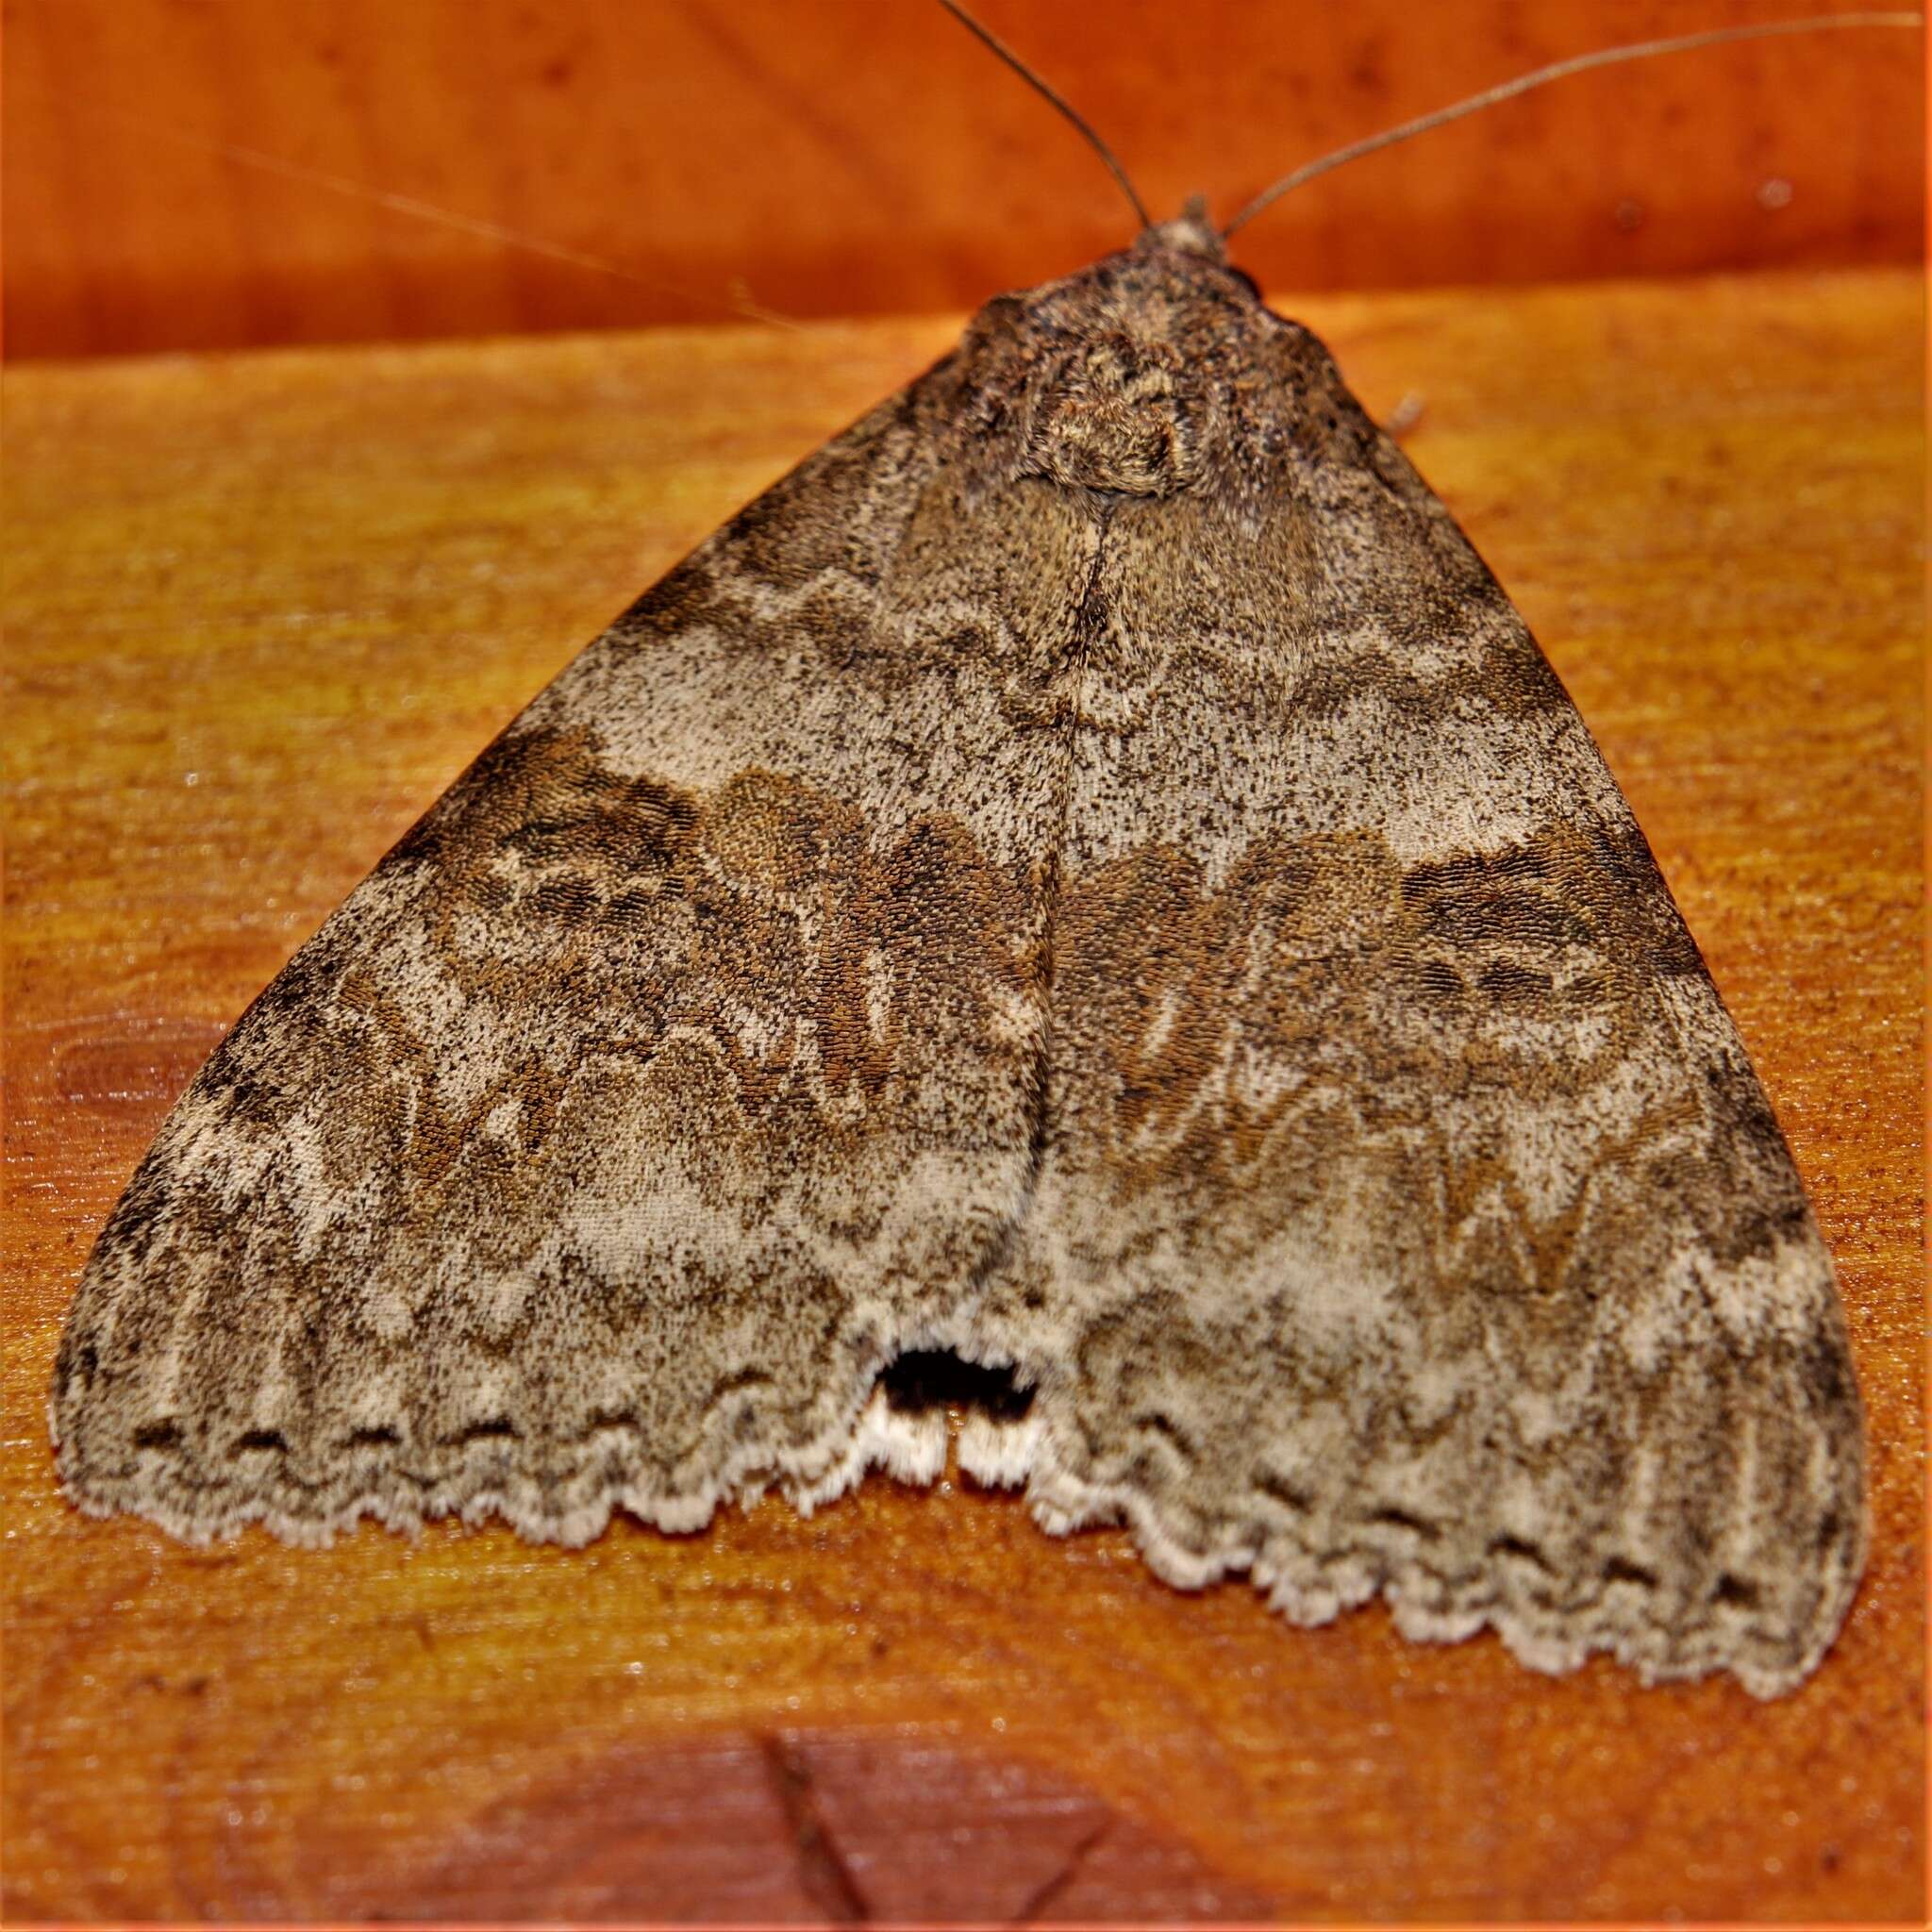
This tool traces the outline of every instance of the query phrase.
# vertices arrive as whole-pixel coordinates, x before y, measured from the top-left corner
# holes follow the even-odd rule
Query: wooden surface
[[[712,323],[750,307],[793,316],[934,312],[1069,270],[1127,238],[1125,206],[1073,130],[925,0],[7,0],[4,136],[8,352],[21,356],[509,333],[652,322]],[[1278,205],[1243,241],[1248,266],[1268,284],[1359,290],[1819,262],[1916,261],[1923,246],[1923,41],[1908,32],[1869,30],[1703,52],[1579,78],[1335,174]],[[1216,0],[1205,9],[1163,0],[979,0],[985,19],[1065,92],[1119,151],[1158,218],[1201,191],[1223,215],[1300,161],[1552,59],[1665,34],[1866,6],[1866,0]],[[478,223],[608,264],[620,274],[509,245]],[[474,225],[436,225],[371,194],[413,197]]]
[[[757,1916],[1861,1919],[1922,1921],[1918,799],[1922,454],[1918,277],[1864,274],[1301,302],[1374,411],[1423,406],[1407,445],[1519,599],[1623,780],[1765,1078],[1837,1257],[1870,1420],[1874,1534],[1869,1574],[1840,1644],[1800,1694],[1766,1707],[1726,1682],[1648,1691],[1609,1663],[1557,1680],[1526,1672],[1488,1638],[1446,1649],[1404,1643],[1377,1607],[1314,1632],[1286,1627],[1240,1582],[1189,1596],[1156,1582],[1113,1531],[1048,1540],[1010,1496],[870,1483],[807,1523],[774,1501],[675,1541],[625,1524],[575,1555],[444,1526],[410,1544],[369,1524],[327,1554],[289,1552],[258,1534],[197,1554],[136,1522],[81,1520],[54,1489],[42,1407],[59,1322],[89,1243],[170,1101],[250,996],[500,724],[639,589],[739,503],[942,348],[953,323],[666,333],[454,349],[299,353],[15,371],[7,391],[12,830],[7,969],[10,1285],[5,1300],[6,1902],[10,1917]]]

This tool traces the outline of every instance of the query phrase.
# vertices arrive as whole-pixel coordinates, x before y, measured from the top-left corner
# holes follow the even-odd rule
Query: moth
[[[312,1545],[357,1523],[503,1516],[526,1537],[584,1544],[620,1512],[676,1531],[769,1486],[808,1510],[877,1468],[929,1483],[946,1463],[945,1374],[979,1378],[956,1454],[981,1483],[1020,1486],[1044,1529],[1124,1521],[1155,1572],[1182,1588],[1245,1572],[1291,1623],[1318,1624],[1381,1592],[1410,1637],[1455,1640],[1490,1625],[1525,1663],[1558,1672],[1607,1650],[1650,1681],[1727,1671],[1760,1696],[1791,1690],[1829,1646],[1856,1586],[1864,1548],[1860,1408],[1830,1263],[1770,1106],[1635,820],[1558,679],[1457,525],[1303,327],[1270,311],[1197,208],[1074,275],[987,303],[941,362],[804,461],[636,602],[507,727],[248,1008],[170,1115],[93,1248],[60,1343],[51,1404],[60,1479],[86,1511],[133,1511],[197,1542],[255,1524]]]

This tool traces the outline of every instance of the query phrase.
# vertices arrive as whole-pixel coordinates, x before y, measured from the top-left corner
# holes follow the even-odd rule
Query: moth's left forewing
[[[287,1538],[322,1541],[366,1512],[404,1526],[439,1514],[501,1512],[529,1536],[582,1542],[620,1507],[670,1528],[692,1528],[741,1487],[776,1479],[809,1498],[856,1480],[874,1448],[856,1422],[902,1337],[943,1324],[1025,1193],[1039,1043],[1040,852],[1048,840],[1052,789],[1033,741],[1010,721],[1082,579],[1091,522],[1079,507],[1044,500],[1011,544],[976,544],[945,459],[951,404],[942,367],[822,449],[715,535],[575,660],[471,767],[251,1007],[171,1114],[89,1258],[62,1340],[52,1405],[63,1484],[86,1508],[138,1511],[193,1540],[261,1521]],[[997,493],[977,514],[1010,530]]]

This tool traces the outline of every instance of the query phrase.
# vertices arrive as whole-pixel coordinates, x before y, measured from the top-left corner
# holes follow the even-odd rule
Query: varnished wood
[[[622,1524],[582,1553],[530,1549],[498,1527],[400,1541],[368,1525],[327,1554],[290,1552],[258,1536],[197,1553],[136,1522],[81,1520],[54,1489],[42,1409],[58,1328],[87,1245],[174,1094],[250,996],[494,729],[642,584],[775,474],[944,347],[956,323],[655,333],[460,348],[282,354],[15,372],[8,392],[11,858],[7,942],[9,1291],[5,1301],[6,1899],[12,1918],[876,1916],[1921,1919],[1923,1787],[1919,1190],[1920,284],[1905,274],[1285,303],[1324,334],[1373,411],[1422,406],[1407,446],[1520,602],[1622,778],[1779,1109],[1839,1264],[1870,1422],[1874,1539],[1867,1579],[1839,1646],[1797,1696],[1760,1706],[1727,1682],[1648,1692],[1611,1664],[1557,1681],[1525,1672],[1489,1639],[1441,1650],[1400,1641],[1379,1607],[1296,1632],[1238,1583],[1190,1597],[1156,1582],[1116,1532],[1047,1540],[1013,1498],[871,1483],[807,1523],[773,1503],[677,1540]]]
[[[656,322],[709,323],[750,308],[807,317],[940,310],[1065,272],[1128,238],[1132,218],[1076,135],[926,0],[8,0],[4,123],[8,353],[25,356],[505,333]],[[1912,34],[1872,30],[1715,50],[1582,77],[1341,172],[1283,202],[1241,240],[1244,263],[1268,284],[1359,289],[1918,258],[1923,247],[1923,44]],[[1158,218],[1204,192],[1222,214],[1299,161],[1546,61],[1655,36],[1854,7],[1856,0],[1223,0],[1200,8],[1157,0],[982,0],[985,19],[1065,90],[1121,153]],[[252,163],[241,150],[602,259],[621,275],[547,257]]]

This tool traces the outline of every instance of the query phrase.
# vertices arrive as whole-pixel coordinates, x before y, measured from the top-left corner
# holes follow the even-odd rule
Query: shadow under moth
[[[1196,209],[1074,275],[987,303],[942,361],[794,469],[639,600],[509,724],[254,1002],[173,1110],[97,1241],[64,1332],[51,1402],[61,1481],[85,1510],[137,1512],[195,1541],[252,1524],[314,1544],[369,1514],[398,1529],[450,1512],[581,1545],[620,1511],[677,1532],[767,1487],[809,1509],[878,1467],[929,1483],[949,1454],[938,1370],[980,1374],[956,1453],[970,1476],[1019,1486],[1046,1530],[1124,1520],[1155,1571],[1182,1588],[1245,1572],[1292,1623],[1319,1624],[1381,1591],[1407,1635],[1456,1640],[1486,1626],[1544,1671],[1608,1650],[1651,1681],[1727,1670],[1762,1696],[1792,1689],[1830,1644],[1862,1564],[1861,1417],[1831,1265],[1767,1099],[1639,828],[1564,689],[1454,519],[1349,391],[1321,341],[1268,309]]]

